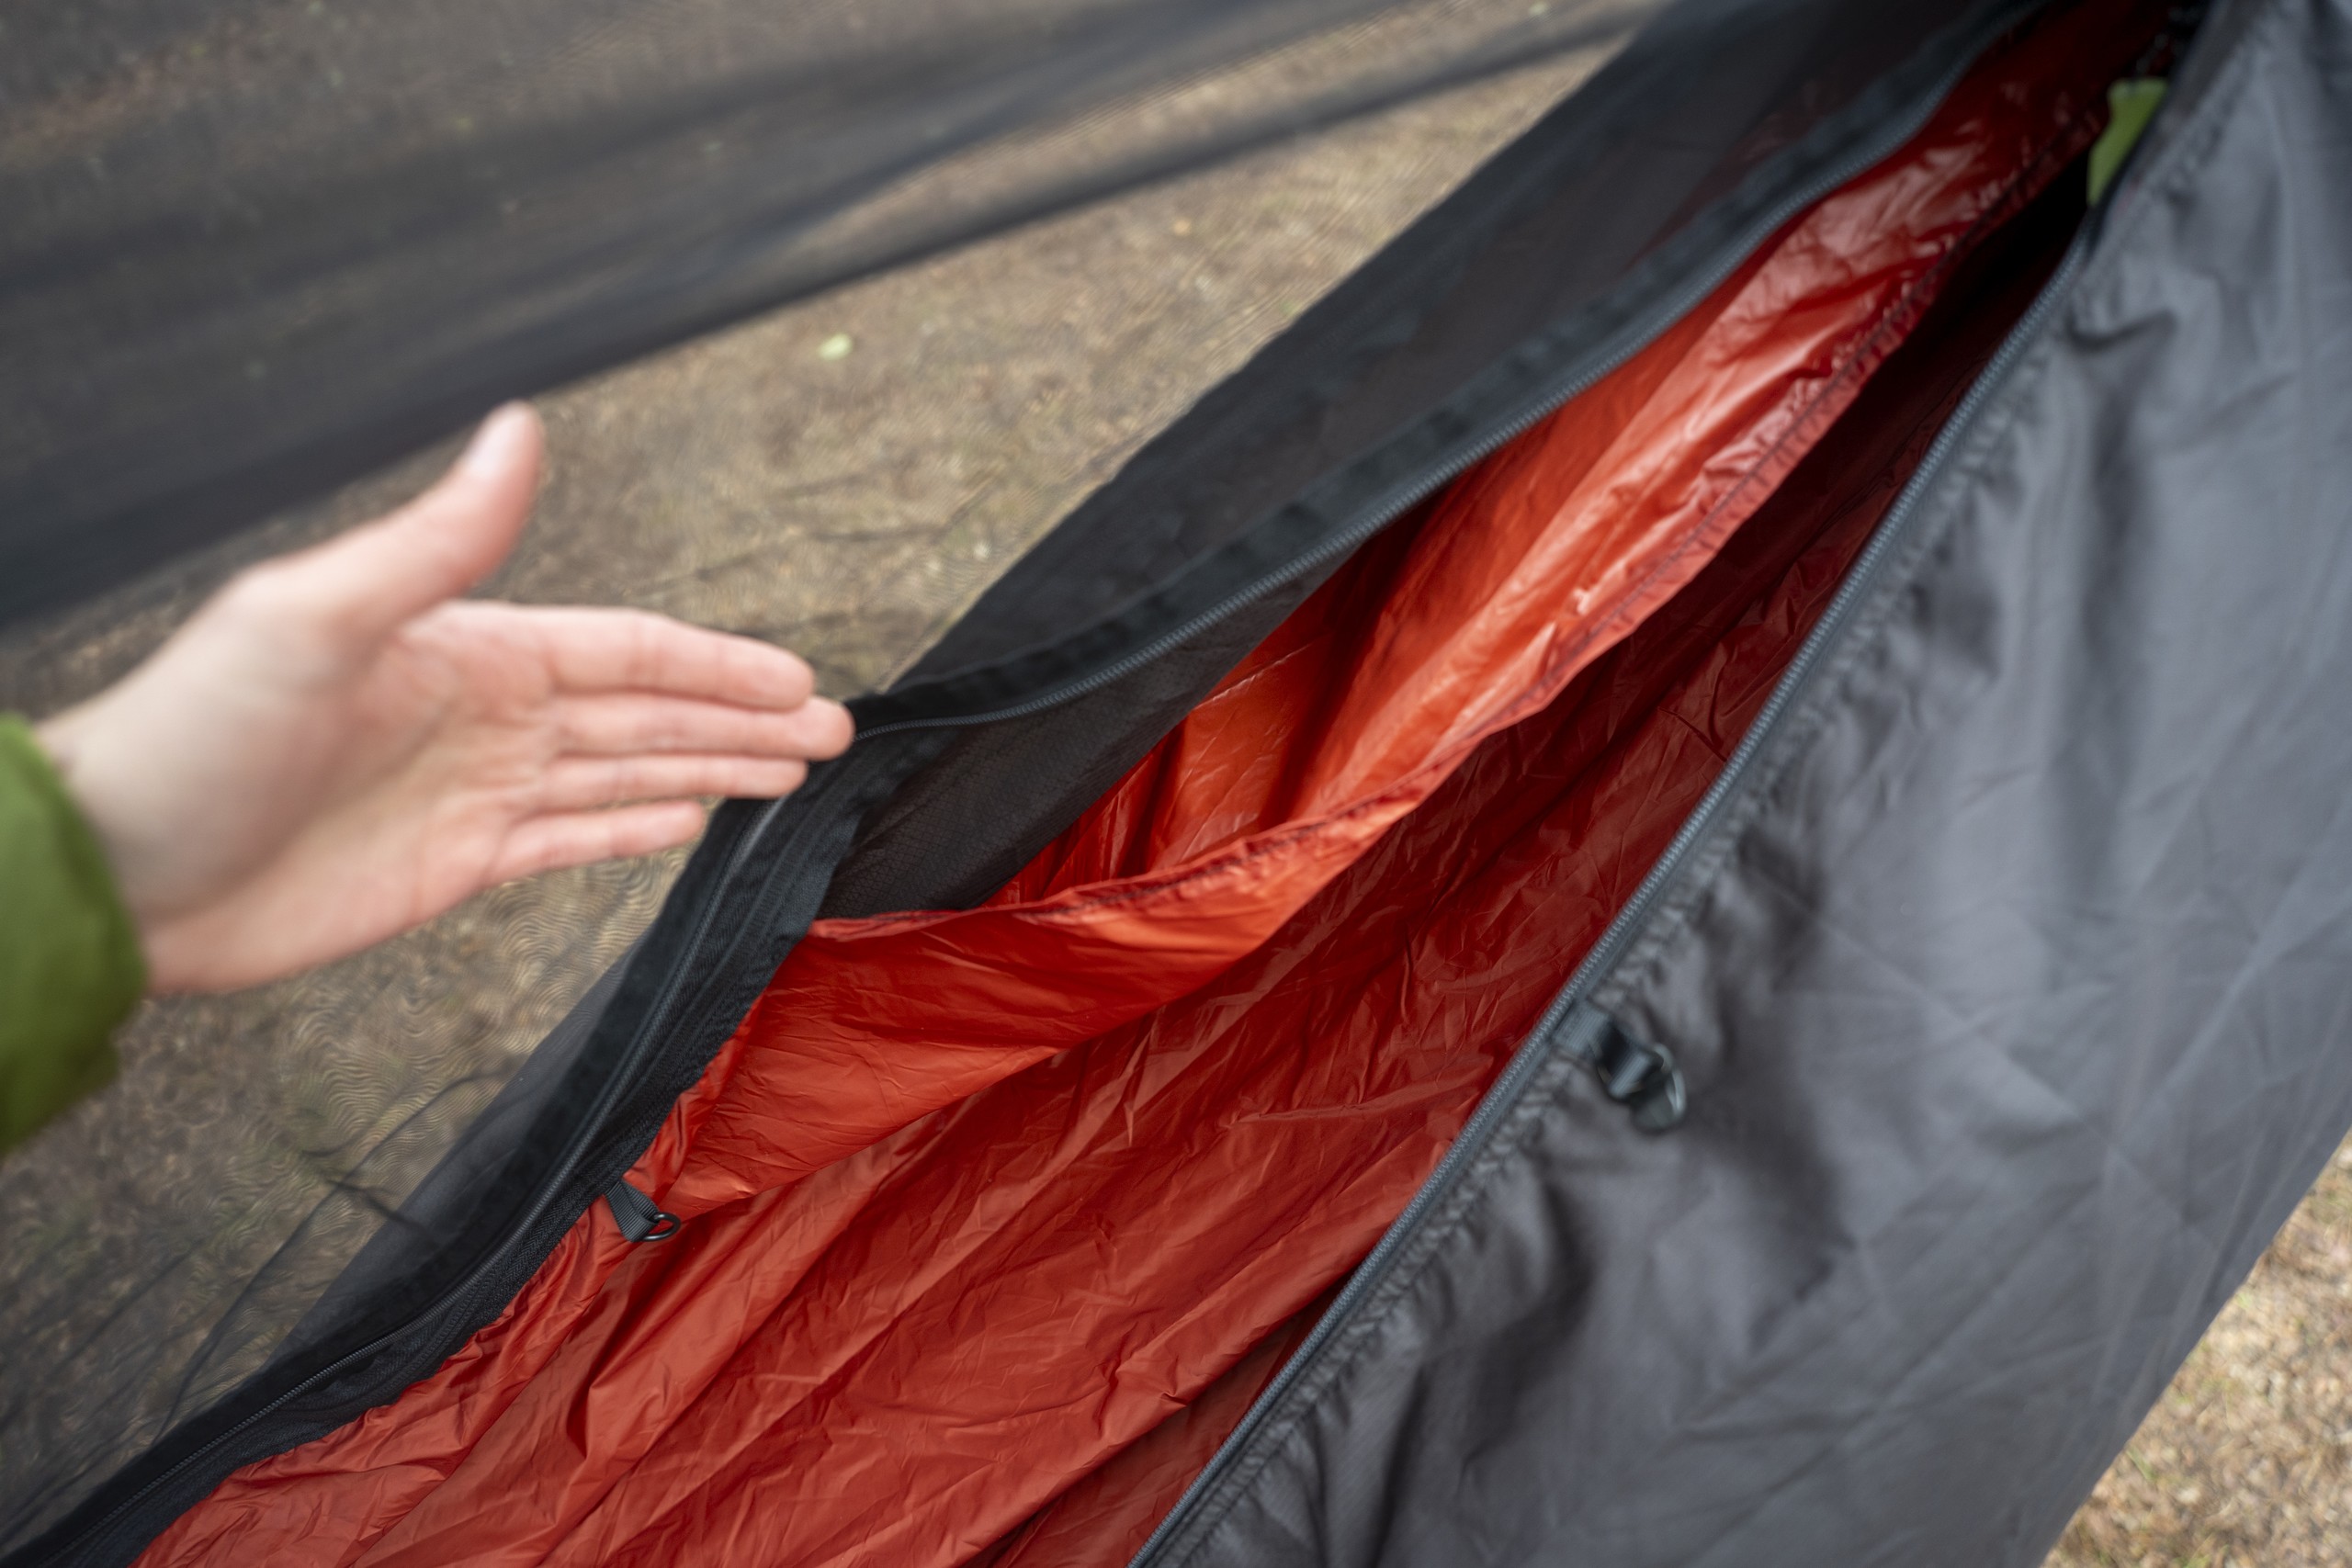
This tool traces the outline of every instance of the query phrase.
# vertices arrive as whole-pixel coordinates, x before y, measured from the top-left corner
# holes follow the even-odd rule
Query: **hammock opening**
[[[1145,759],[979,908],[818,922],[630,1177],[686,1224],[660,1248],[631,1248],[600,1209],[583,1219],[505,1315],[392,1407],[232,1478],[150,1549],[153,1562],[254,1556],[272,1539],[334,1539],[375,1562],[462,1551],[479,1562],[1103,1562],[1139,1544],[1444,1153],[1488,1084],[1713,782],[1945,421],[2051,270],[2084,213],[2079,157],[2101,125],[2104,85],[2131,56],[2113,6],[2086,6],[2024,30],[1981,63],[1904,151],[1792,220],[1674,328],[1358,552]]]

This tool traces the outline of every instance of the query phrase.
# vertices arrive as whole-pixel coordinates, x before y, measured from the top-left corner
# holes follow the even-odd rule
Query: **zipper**
[[[2096,235],[2103,207],[2086,215],[2047,283],[1962,400],[1713,784],[1629,900],[1570,976],[1437,1167],[1354,1273],[1324,1315],[1130,1562],[1130,1568],[1155,1568],[1219,1486],[1246,1462],[1250,1447],[1281,1416],[1283,1404],[1377,1290],[1434,1209],[1457,1186],[1544,1069],[1564,1055],[1582,1058],[1573,1047],[1579,1009],[1590,1018],[1589,994],[1638,937],[1666,892],[1720,818],[1820,665],[1845,634],[1909,535],[1926,496],[1982,411],[2063,299]]]
[[[606,1077],[581,1134],[569,1145],[552,1178],[544,1182],[532,1204],[509,1233],[506,1242],[485,1258],[439,1310],[453,1304],[477,1310],[486,1278],[546,1214],[558,1193],[584,1159],[595,1132],[609,1116],[625,1085],[642,1064],[644,1043],[674,1003],[683,975],[707,936],[724,888],[738,876],[782,804],[780,799],[769,802],[740,840],[699,912],[683,960],[673,964],[643,1026],[633,1039],[621,1069]],[[51,1561],[69,1560],[76,1549],[128,1516],[150,1496],[296,1400],[381,1351],[415,1325],[413,1320],[354,1349],[309,1376],[183,1458],[92,1523],[62,1548]]]
[[[1020,701],[972,713],[894,721],[866,728],[861,740],[903,731],[965,727],[1023,717],[1081,697],[1125,678],[1280,585],[1349,554],[1438,489],[1604,378],[1695,307],[1784,222],[1896,151],[1924,125],[1988,42],[2033,6],[2006,6],[1903,113],[1887,120],[1736,232],[1715,259],[1649,304],[1592,356],[1525,397],[1487,432],[1388,487],[1346,525],[1307,550],[1108,664]],[[133,1512],[146,1499],[299,1398],[384,1350],[427,1315],[458,1307],[478,1314],[490,1281],[546,1216],[671,1021],[684,975],[696,967],[718,909],[780,812],[780,800],[769,802],[745,830],[701,901],[693,930],[587,1117],[522,1217],[440,1305],[339,1358],[191,1451],[65,1542],[51,1561],[60,1561]],[[1474,1143],[1488,1137],[1505,1102],[1522,1089],[1540,1043],[1566,1015],[1568,998],[1668,868],[1781,706],[1786,679],[1710,794],[1506,1070],[1446,1156],[1293,1359],[1132,1562],[1141,1568],[1241,1443],[1363,1295],[1361,1290],[1455,1172]],[[1842,592],[1790,669],[1793,678],[1846,598]],[[1889,530],[1883,526],[1847,585],[1852,588]],[[2052,287],[2072,269],[2072,250]],[[1970,412],[1965,401],[1946,434]]]
[[[1279,1416],[1278,1407],[1365,1303],[1439,1202],[1460,1180],[1543,1069],[1563,1053],[1591,1066],[1589,1037],[1612,1021],[1588,1002],[1589,994],[1626,954],[1668,889],[1745,784],[1746,777],[1832,647],[1841,639],[1909,534],[1926,495],[1981,412],[2054,312],[2102,230],[2114,198],[2152,139],[2143,131],[2098,203],[2089,209],[2043,288],[1954,411],[1717,778],[1618,915],[1581,961],[1429,1178],[1352,1275],[1317,1325],[1136,1553],[1128,1568],[1155,1568],[1190,1517],[1207,1506],[1208,1495],[1244,1461],[1246,1447]],[[2141,70],[2160,59],[2167,66],[2208,7],[2191,0],[2151,45]],[[1671,1057],[1662,1046],[1649,1046],[1665,1059],[1664,1072],[1679,1081]]]

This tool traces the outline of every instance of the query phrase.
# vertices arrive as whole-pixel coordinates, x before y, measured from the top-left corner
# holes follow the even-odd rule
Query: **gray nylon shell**
[[[2036,1564],[2352,1123],[2352,3],[2278,0],[2218,13],[2082,263],[1923,489],[1885,567],[1595,1000],[1682,1061],[1693,1109],[1679,1132],[1647,1138],[1565,1058],[1539,1070],[1362,1305],[1262,1407],[1142,1562],[1192,1564],[1967,1565]]]

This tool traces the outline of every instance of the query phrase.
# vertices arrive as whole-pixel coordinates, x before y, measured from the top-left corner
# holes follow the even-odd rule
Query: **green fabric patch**
[[[68,1106],[108,1081],[117,1068],[111,1032],[134,1008],[145,987],[145,969],[133,922],[122,904],[103,850],[26,724],[15,716],[0,715],[0,1154],[13,1147]]]
[[[2149,77],[2122,79],[2110,84],[2107,89],[2111,118],[2088,154],[2088,200],[2094,206],[2101,200],[2163,101],[2168,85],[2165,79]]]

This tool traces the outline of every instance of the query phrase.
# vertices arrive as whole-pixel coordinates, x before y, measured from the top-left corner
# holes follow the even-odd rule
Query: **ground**
[[[2077,1517],[2050,1560],[2050,1568],[2340,1568],[2352,1562],[2352,1143],[2346,1144],[2206,1337]]]

